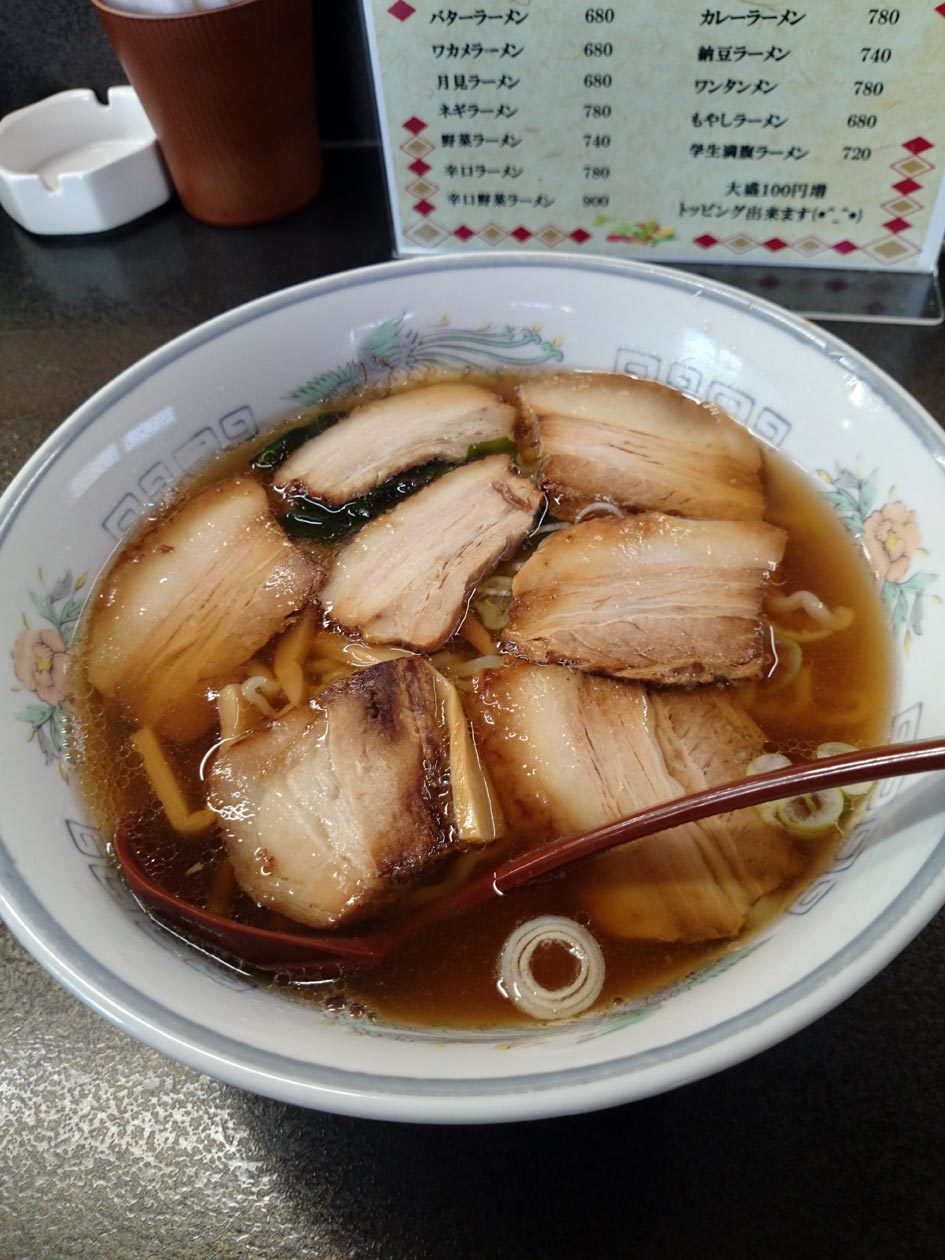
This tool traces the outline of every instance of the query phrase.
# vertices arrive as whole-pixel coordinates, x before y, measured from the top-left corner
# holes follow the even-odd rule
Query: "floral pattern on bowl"
[[[890,487],[885,503],[876,507],[880,472],[876,468],[865,479],[848,467],[837,466],[835,474],[819,468],[818,475],[829,487],[826,496],[851,534],[862,544],[879,583],[879,590],[896,638],[902,635],[904,651],[910,651],[913,636],[922,634],[926,592],[937,579],[937,574],[921,571],[910,574],[913,560],[929,554],[921,545],[921,534],[916,514],[895,495],[895,487]],[[931,599],[941,604],[940,597],[934,594]]]
[[[77,579],[68,571],[47,588],[42,567],[38,574],[41,589],[28,591],[33,607],[46,624],[39,629],[33,626],[27,613],[22,614],[24,628],[17,637],[11,651],[14,672],[18,681],[13,690],[26,690],[35,696],[14,716],[31,727],[26,738],[35,741],[47,763],[56,763],[64,780],[69,778],[64,734],[67,717],[66,703],[70,693],[70,650],[85,598],[78,594],[88,581],[85,571]]]

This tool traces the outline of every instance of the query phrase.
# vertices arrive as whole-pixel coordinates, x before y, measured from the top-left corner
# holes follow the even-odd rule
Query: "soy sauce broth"
[[[890,634],[866,559],[810,479],[779,454],[764,450],[767,520],[788,532],[786,555],[769,592],[811,589],[830,609],[843,605],[854,612],[849,629],[803,644],[803,673],[789,680],[782,661],[767,683],[738,685],[736,694],[767,735],[768,747],[796,759],[808,757],[823,740],[864,746],[884,741],[895,687]],[[573,880],[566,873],[548,882],[490,902],[436,926],[408,943],[377,969],[352,974],[334,986],[296,986],[294,992],[339,1007],[404,1024],[464,1027],[530,1024],[496,989],[496,962],[504,941],[517,924],[538,914],[560,914],[588,923]],[[175,833],[166,821],[130,740],[132,728],[88,685],[84,663],[85,635],[80,633],[75,663],[70,755],[93,816],[107,836],[129,812],[141,816],[149,836],[150,860],[166,885],[199,905],[227,893],[218,871],[225,852],[218,836],[190,839]],[[608,972],[597,1010],[666,985],[732,946],[732,941],[680,945],[615,940],[599,933]],[[769,921],[830,861],[841,837],[839,832],[803,844],[804,867],[793,881],[757,903],[739,940]],[[215,732],[198,741],[166,746],[176,773],[195,809],[204,805],[203,769],[219,736]],[[249,470],[248,461],[265,442],[256,438],[250,446],[220,458],[180,494],[175,504],[211,483],[236,474],[258,476],[278,514],[285,506],[269,488],[272,472]],[[225,912],[245,922],[304,933],[307,929],[257,905],[237,889]],[[512,836],[487,847],[476,870],[500,861],[516,841]],[[512,399],[517,380],[466,377]],[[773,617],[785,634],[812,625],[801,613]],[[299,546],[327,560],[340,545],[301,540]],[[300,413],[273,427],[274,435],[312,419],[314,413]],[[455,637],[445,649],[470,658],[478,653]],[[451,873],[448,865],[426,883],[447,885]],[[331,407],[346,410],[366,400],[363,394]]]

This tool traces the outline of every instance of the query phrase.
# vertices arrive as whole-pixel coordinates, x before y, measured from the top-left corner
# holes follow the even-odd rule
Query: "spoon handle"
[[[514,857],[495,870],[493,880],[496,892],[504,893],[615,846],[666,829],[730,811],[806,793],[812,793],[857,782],[945,769],[945,739],[939,738],[864,750],[773,771],[750,778],[710,788],[638,812],[625,818],[581,834],[558,839],[542,849]]]
[[[373,966],[414,935],[448,917],[608,849],[684,823],[786,797],[874,779],[945,769],[945,737],[862,751],[782,769],[695,793],[650,808],[585,833],[559,838],[543,848],[518,855],[494,869],[488,869],[463,886],[393,922],[370,931],[349,935],[285,933],[249,927],[209,912],[183,901],[154,882],[139,865],[133,847],[133,820],[126,820],[115,835],[115,851],[133,889],[146,905],[208,943],[263,970],[295,976],[318,975],[327,964]]]

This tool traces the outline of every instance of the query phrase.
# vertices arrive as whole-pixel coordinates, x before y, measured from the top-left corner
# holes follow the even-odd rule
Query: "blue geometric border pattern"
[[[923,707],[922,702],[918,702],[897,714],[891,719],[889,738],[890,743],[908,742],[917,739],[920,730]],[[870,799],[869,809],[874,810],[888,803],[896,796],[902,785],[902,778],[881,780]]]
[[[792,915],[799,916],[807,914],[824,899],[836,884],[836,877],[824,876],[806,889],[799,899],[791,906],[788,912]]]
[[[220,416],[213,424],[203,426],[184,441],[172,453],[178,472],[184,472],[204,462],[221,449],[239,444],[258,433],[259,426],[249,405],[244,404]],[[137,486],[126,491],[102,521],[102,527],[111,538],[119,541],[136,526],[145,509],[159,499],[163,491],[174,483],[177,473],[160,460],[138,477]]]
[[[171,953],[192,970],[221,987],[238,991],[254,991],[259,989],[259,983],[233,969],[221,958],[205,957],[198,946],[177,936],[173,931],[147,916],[142,918],[139,914],[135,920],[135,926],[167,952]]]
[[[66,818],[65,822],[69,835],[78,852],[85,857],[100,858],[104,857],[101,835],[99,829],[90,825],[77,820]]]
[[[688,359],[663,362],[660,356],[630,347],[621,347],[617,351],[613,370],[641,379],[664,383],[698,400],[715,404],[771,447],[781,448],[791,431],[793,425],[787,418],[767,406],[756,409],[756,399],[730,382],[716,379],[705,382],[704,373],[696,363]]]

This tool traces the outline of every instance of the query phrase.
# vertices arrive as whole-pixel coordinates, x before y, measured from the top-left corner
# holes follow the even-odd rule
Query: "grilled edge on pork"
[[[117,702],[125,716],[139,724],[153,726],[179,740],[196,736],[213,721],[214,711],[206,697],[207,686],[226,677],[284,627],[288,617],[311,599],[324,577],[324,567],[296,550],[271,517],[264,489],[251,480],[237,478],[211,486],[151,528],[125,552],[96,599],[89,634],[88,673],[90,682],[105,696]]]
[[[691,520],[651,513],[622,518],[604,517],[581,522],[549,536],[514,577],[510,621],[500,638],[501,649],[536,662],[555,662],[628,679],[669,684],[689,684],[757,677],[763,668],[762,598],[767,579],[782,558],[787,535],[767,523]]]
[[[435,651],[453,634],[462,619],[472,587],[503,558],[513,553],[532,527],[545,499],[530,480],[517,474],[508,456],[497,454],[453,470],[365,526],[335,557],[320,599],[332,622],[372,643],[393,643],[423,651]]]
[[[399,393],[362,405],[341,421],[304,444],[287,459],[274,476],[278,488],[298,489],[326,505],[339,506],[367,493],[395,474],[431,461],[462,462],[471,446],[513,435],[515,410],[493,393],[473,384],[443,383]]]
[[[441,711],[441,680],[430,664],[411,656],[376,665],[329,685],[312,708],[296,709],[246,738],[220,748],[210,774],[210,803],[219,815],[236,880],[255,901],[313,927],[329,927],[382,903],[396,890],[433,867],[449,853],[492,839],[494,834],[460,837],[450,791],[451,739],[455,737]]]
[[[715,404],[698,402],[668,387],[619,374],[571,373],[533,379],[518,389],[524,415],[522,434],[537,458],[539,484],[548,492],[555,515],[568,520],[589,503],[602,500],[629,509],[723,519],[760,519],[765,512],[761,478],[762,454],[759,442]]]

